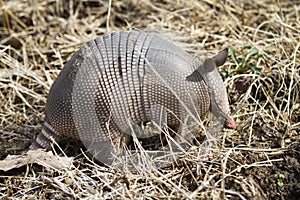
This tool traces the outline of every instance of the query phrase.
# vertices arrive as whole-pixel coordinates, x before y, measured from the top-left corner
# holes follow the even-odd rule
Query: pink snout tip
[[[233,117],[229,117],[225,122],[224,127],[230,129],[236,129],[236,122],[231,118]]]

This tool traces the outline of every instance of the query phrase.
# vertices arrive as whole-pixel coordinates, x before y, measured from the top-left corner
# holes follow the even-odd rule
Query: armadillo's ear
[[[228,48],[224,49],[224,50],[220,52],[212,58],[215,62],[217,67],[218,67],[224,64],[227,58],[228,54]]]
[[[199,82],[203,80],[203,78],[200,73],[200,70],[199,72],[197,68],[192,74],[186,77],[187,82],[188,81],[195,82]]]
[[[187,81],[196,82],[202,81],[204,76],[208,73],[214,70],[216,67],[215,61],[211,58],[209,58],[204,61],[203,65],[199,66],[192,74],[186,77],[186,79]]]
[[[216,63],[214,59],[210,58],[209,58],[205,60],[203,64],[204,74],[208,73],[216,69]]]

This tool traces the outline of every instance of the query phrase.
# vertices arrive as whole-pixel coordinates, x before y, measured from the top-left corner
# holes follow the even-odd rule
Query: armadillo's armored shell
[[[113,138],[120,138],[124,133],[130,135],[132,126],[143,122],[156,121],[161,119],[155,119],[156,113],[164,112],[166,117],[165,121],[168,125],[179,126],[181,118],[187,109],[194,114],[199,112],[201,116],[209,110],[209,97],[207,88],[204,82],[200,82],[194,83],[185,81],[185,77],[190,74],[199,65],[198,61],[176,46],[154,35],[141,32],[131,31],[133,32],[121,32],[103,36],[89,42],[81,50],[82,55],[85,55],[83,62],[77,73],[75,78],[72,96],[72,111],[76,129],[82,140],[93,140],[99,142],[109,141]]]
[[[97,151],[101,151],[104,144],[119,140],[131,132],[131,126],[140,124],[144,122],[163,120],[163,123],[174,126],[179,126],[181,120],[187,113],[202,116],[209,111],[210,99],[206,83],[202,80],[194,82],[185,80],[200,64],[197,60],[173,44],[152,34],[136,31],[123,31],[102,36],[90,41],[81,48],[64,67],[52,87],[48,96],[45,114],[46,114],[46,121],[42,140],[40,136],[32,148],[39,146],[48,147],[49,143],[49,137],[64,134],[82,139],[95,148],[102,145]],[[111,147],[104,145],[108,152],[111,151]],[[156,116],[163,112],[162,117]]]

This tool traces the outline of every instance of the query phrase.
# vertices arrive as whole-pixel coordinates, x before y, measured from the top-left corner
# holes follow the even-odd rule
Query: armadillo
[[[98,150],[92,154],[100,154],[108,159],[113,148],[122,142],[126,142],[132,126],[147,122],[163,120],[167,125],[179,127],[183,119],[187,115],[192,114],[202,118],[213,106],[225,120],[225,127],[235,129],[235,122],[231,116],[225,87],[217,68],[225,63],[228,52],[226,48],[214,57],[206,59],[203,63],[172,43],[154,34],[141,31],[122,31],[103,35],[86,43],[65,65],[52,86],[48,95],[45,110],[46,121],[42,130],[30,147],[30,149],[49,148],[51,143],[51,138],[57,140],[63,135],[79,138],[93,148]]]

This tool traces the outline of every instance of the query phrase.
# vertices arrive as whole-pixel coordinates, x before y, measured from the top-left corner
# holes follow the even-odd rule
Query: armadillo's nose
[[[230,115],[226,120],[224,126],[226,128],[232,129],[236,129],[236,124],[232,117]]]

